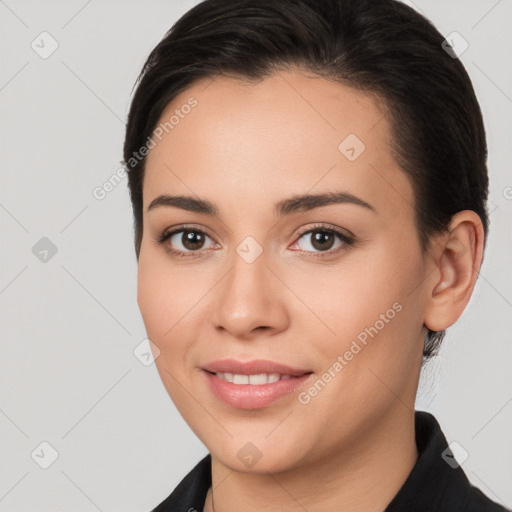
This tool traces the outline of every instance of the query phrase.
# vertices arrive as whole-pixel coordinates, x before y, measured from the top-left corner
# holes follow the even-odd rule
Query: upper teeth
[[[280,380],[284,380],[292,377],[289,375],[282,375],[278,373],[264,373],[252,375],[248,375],[236,374],[230,373],[216,372],[216,376],[228,382],[236,384],[246,384],[259,385],[276,382]]]

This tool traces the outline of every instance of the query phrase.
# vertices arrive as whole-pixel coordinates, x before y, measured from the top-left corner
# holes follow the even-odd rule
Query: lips
[[[202,367],[203,373],[209,388],[218,399],[234,408],[243,409],[257,409],[265,407],[281,399],[283,400],[311,380],[314,376],[312,371],[268,360],[241,361],[233,359],[224,359],[210,362]]]
[[[212,373],[218,373],[216,372],[244,375],[270,374],[274,373],[282,375],[289,375],[293,377],[298,377],[312,372],[311,370],[305,369],[295,368],[288,365],[267,360],[254,360],[245,362],[232,359],[225,359],[213,361],[205,365],[202,369]]]

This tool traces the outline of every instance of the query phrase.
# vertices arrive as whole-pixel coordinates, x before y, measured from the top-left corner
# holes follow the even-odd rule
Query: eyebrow
[[[308,211],[317,208],[333,204],[354,204],[365,208],[375,213],[377,213],[375,208],[365,201],[347,192],[333,192],[329,193],[296,195],[278,202],[274,206],[274,215],[278,217],[283,217],[298,212]],[[148,212],[159,207],[174,207],[193,212],[214,216],[219,216],[219,210],[215,204],[205,199],[181,195],[159,195],[150,204],[147,210]]]

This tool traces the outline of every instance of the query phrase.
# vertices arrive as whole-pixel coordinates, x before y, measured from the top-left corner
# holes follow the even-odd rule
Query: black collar
[[[419,454],[419,458],[405,482],[384,512],[507,512],[505,508],[490,500],[477,488],[471,485],[461,467],[456,464],[450,451],[446,452],[448,443],[436,419],[432,414],[422,411],[415,411],[415,424],[416,442]],[[203,512],[207,492],[211,484],[211,455],[208,454],[189,472],[170,495],[151,512],[169,512],[193,510]]]

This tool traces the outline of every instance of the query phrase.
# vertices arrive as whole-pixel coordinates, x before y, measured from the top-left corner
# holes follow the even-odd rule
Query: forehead
[[[232,201],[234,195],[248,199],[256,193],[274,202],[286,195],[344,190],[357,195],[376,206],[380,204],[394,216],[412,205],[412,189],[408,179],[392,157],[387,106],[375,95],[371,95],[342,84],[313,75],[289,71],[280,71],[255,84],[228,77],[209,78],[197,82],[177,96],[164,110],[159,121],[160,135],[152,138],[156,144],[147,157],[144,185],[144,209],[156,195],[164,193],[186,193]]]

